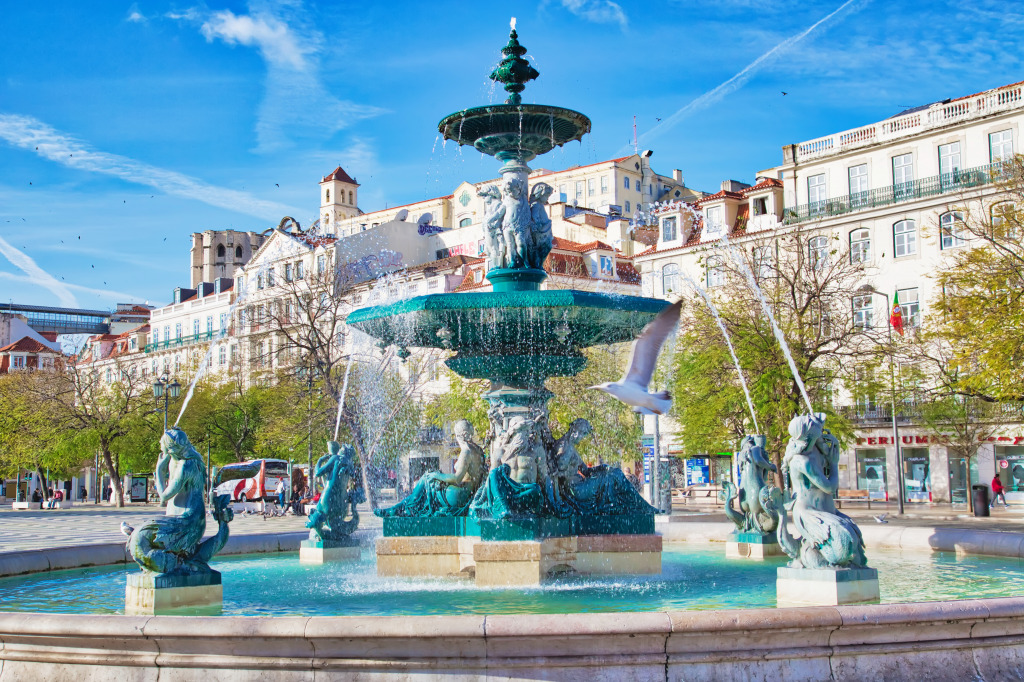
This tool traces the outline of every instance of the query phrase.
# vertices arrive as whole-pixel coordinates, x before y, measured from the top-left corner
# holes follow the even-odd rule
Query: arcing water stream
[[[729,335],[717,309],[704,289],[687,273],[685,277],[687,282],[702,298],[712,314],[723,335],[736,368],[737,374],[747,402],[756,433],[761,433],[749,390],[737,356]]]

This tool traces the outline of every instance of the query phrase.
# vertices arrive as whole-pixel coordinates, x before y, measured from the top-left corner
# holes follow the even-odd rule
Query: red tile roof
[[[763,178],[761,181],[750,187],[743,189],[738,193],[745,196],[753,192],[776,187],[780,188],[783,187],[783,182],[777,179],[771,178]]]
[[[544,268],[548,273],[555,274],[583,277],[589,277],[589,272],[583,256],[572,254],[564,254],[552,252],[548,256],[544,264]]]
[[[0,348],[0,353],[19,352],[58,354],[55,350],[46,346],[33,338],[26,336],[17,341]]]
[[[695,201],[694,204],[699,206],[710,201],[726,198],[739,199],[744,199],[743,195],[739,193],[723,190],[722,190],[714,194],[705,196]]]
[[[322,182],[335,181],[343,182],[359,186],[359,183],[349,176],[345,170],[339,165],[333,172],[323,178]]]
[[[613,247],[601,241],[595,241],[585,244],[557,237],[553,237],[553,248],[565,251],[572,251],[580,253],[584,253],[599,249],[615,251]]]
[[[640,284],[641,280],[640,274],[637,271],[631,262],[621,260],[616,262],[616,270],[619,280],[626,283],[635,284]]]

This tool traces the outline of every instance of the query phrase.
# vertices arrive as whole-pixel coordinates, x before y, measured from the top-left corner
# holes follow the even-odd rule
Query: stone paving
[[[0,553],[57,547],[64,547],[124,541],[125,537],[120,530],[121,521],[135,526],[164,513],[164,509],[155,505],[134,504],[121,508],[85,503],[66,510],[13,511],[10,505],[0,506]],[[261,515],[237,514],[231,524],[231,534],[236,535],[250,535],[304,531],[306,518],[289,515],[281,517],[265,517]],[[360,509],[360,528],[366,530],[380,529],[382,522],[364,504]],[[208,523],[208,535],[217,528],[215,523]]]

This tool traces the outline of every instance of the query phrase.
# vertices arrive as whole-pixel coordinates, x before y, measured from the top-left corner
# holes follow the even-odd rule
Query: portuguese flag
[[[890,318],[890,323],[895,330],[902,336],[904,335],[903,319],[902,312],[898,297],[898,291],[894,293],[893,302]]]

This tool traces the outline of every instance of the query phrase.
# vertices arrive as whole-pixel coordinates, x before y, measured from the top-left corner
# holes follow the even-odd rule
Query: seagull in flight
[[[649,393],[648,388],[660,351],[665,341],[674,330],[679,322],[682,299],[667,307],[651,322],[646,326],[639,337],[634,341],[628,371],[618,382],[607,382],[589,387],[606,392],[625,404],[630,405],[637,413],[664,415],[671,407],[671,397],[667,391]]]

